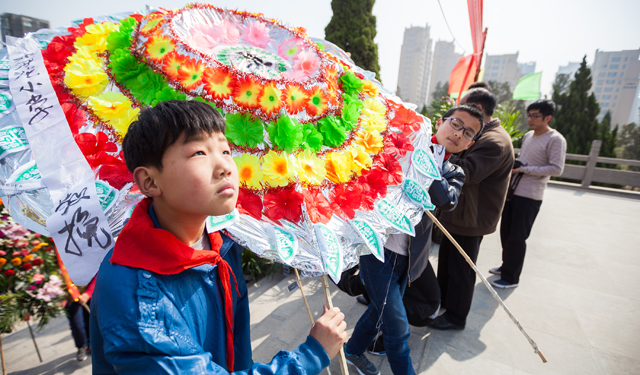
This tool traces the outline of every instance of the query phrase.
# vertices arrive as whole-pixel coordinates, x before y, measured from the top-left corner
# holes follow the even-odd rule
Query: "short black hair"
[[[130,125],[122,143],[123,152],[127,167],[132,173],[138,166],[155,167],[162,171],[162,159],[167,148],[173,144],[184,135],[184,143],[200,138],[205,132],[208,136],[214,133],[224,133],[226,125],[224,118],[219,112],[209,105],[195,100],[191,101],[170,100],[158,103],[155,107],[147,107],[142,110],[137,120]]]
[[[487,116],[492,116],[495,110],[497,103],[495,96],[488,90],[481,88],[476,88],[469,91],[463,98],[465,100],[465,104],[477,104],[481,105],[483,109]]]
[[[474,140],[478,138],[482,132],[484,125],[484,115],[482,111],[478,106],[471,104],[472,105],[466,104],[460,104],[462,105],[457,105],[448,110],[444,115],[443,118],[452,116],[456,111],[461,111],[465,112],[474,117],[478,119],[480,123],[480,130],[477,132]]]
[[[468,89],[471,90],[471,89],[480,88],[486,89],[487,91],[491,91],[489,86],[488,83],[482,81],[478,81],[471,84]]]
[[[540,114],[541,114],[545,117],[554,115],[556,107],[554,102],[550,100],[544,99],[540,99],[530,104],[527,108],[527,113],[531,110],[539,110]]]

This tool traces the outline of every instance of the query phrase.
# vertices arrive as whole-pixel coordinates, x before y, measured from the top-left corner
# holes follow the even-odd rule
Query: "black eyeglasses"
[[[449,120],[450,125],[454,130],[458,131],[462,130],[463,132],[463,136],[467,139],[471,141],[474,141],[476,136],[476,132],[474,130],[464,127],[462,121],[456,118],[448,117],[446,118],[442,118],[445,120]]]
[[[538,119],[536,118],[541,118],[546,117],[542,114],[527,114],[527,118]]]

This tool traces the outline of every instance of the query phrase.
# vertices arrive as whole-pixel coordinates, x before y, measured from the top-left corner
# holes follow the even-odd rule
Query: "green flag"
[[[541,80],[542,72],[533,73],[523,76],[518,82],[514,90],[513,95],[513,100],[536,100],[540,99],[540,84]]]

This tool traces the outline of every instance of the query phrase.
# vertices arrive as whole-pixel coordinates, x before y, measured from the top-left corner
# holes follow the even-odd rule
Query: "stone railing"
[[[637,188],[640,187],[640,172],[603,168],[596,167],[597,163],[602,163],[618,165],[624,165],[640,167],[640,160],[635,160],[611,158],[598,156],[602,144],[602,140],[594,140],[589,155],[569,154],[566,155],[566,160],[581,161],[586,162],[586,165],[565,164],[563,174],[559,177],[563,178],[581,181],[581,187],[587,188],[594,182],[614,184],[633,187]],[[520,153],[520,149],[515,149],[516,156]]]

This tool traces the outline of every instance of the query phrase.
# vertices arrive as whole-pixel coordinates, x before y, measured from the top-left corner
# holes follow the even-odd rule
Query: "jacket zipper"
[[[408,277],[408,287],[410,287],[411,281],[410,273],[411,265],[411,253],[410,248],[411,250],[411,243],[412,239],[413,238],[409,237],[409,244],[407,249],[408,259],[408,267],[407,271]]]

